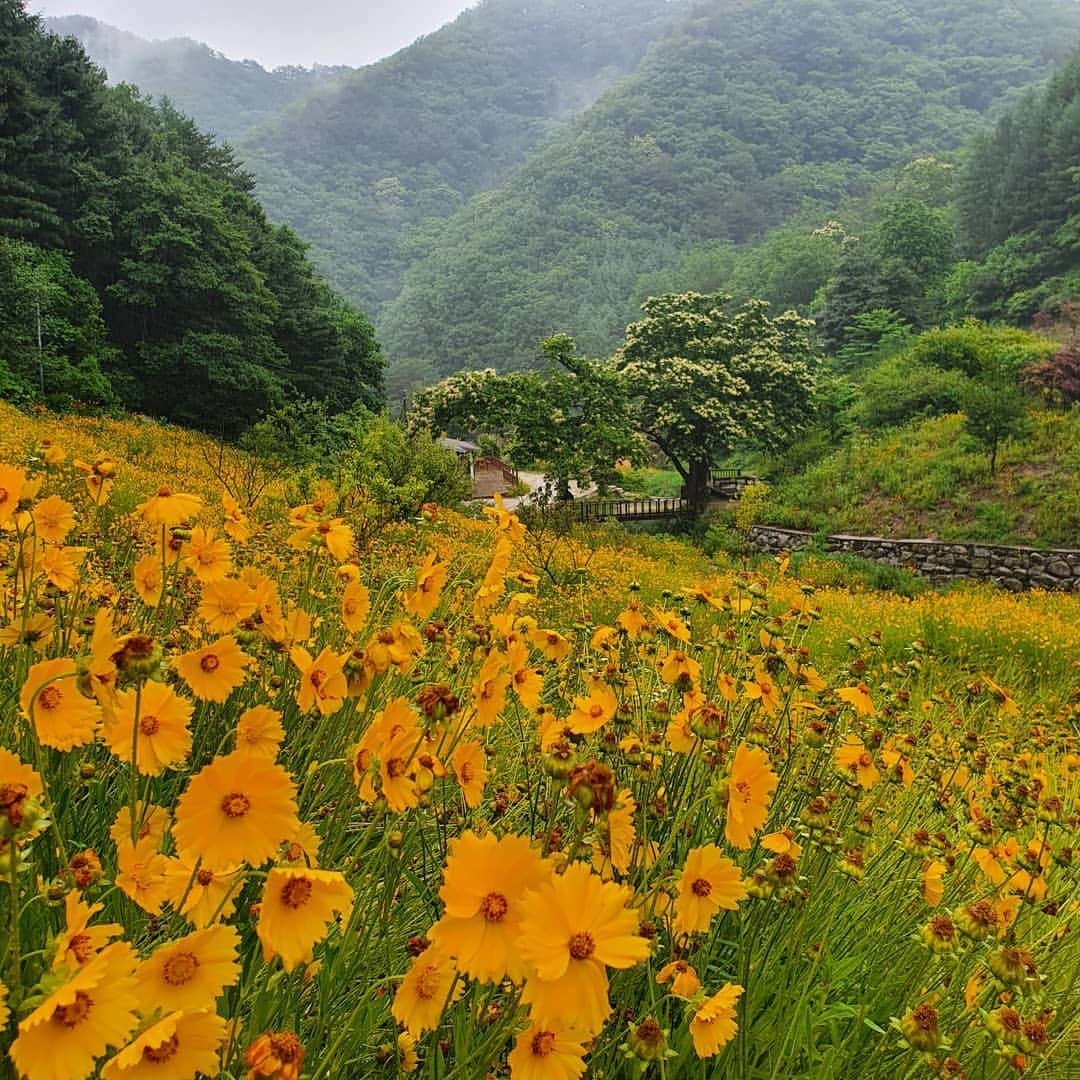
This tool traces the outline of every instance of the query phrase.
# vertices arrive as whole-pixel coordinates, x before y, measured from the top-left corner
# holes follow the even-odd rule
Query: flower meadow
[[[679,542],[598,532],[543,544],[499,505],[476,521],[436,507],[360,545],[348,494],[324,482],[302,492],[282,480],[249,506],[221,487],[192,436],[148,425],[20,417],[10,412],[0,444],[0,1034],[12,1073],[32,1080],[402,1076],[568,1080],[578,1077],[1075,1077],[1080,1070],[1077,824],[1080,819],[1080,612],[1073,596],[1011,597],[978,587],[906,600],[793,577],[785,560],[755,568],[718,565]]]

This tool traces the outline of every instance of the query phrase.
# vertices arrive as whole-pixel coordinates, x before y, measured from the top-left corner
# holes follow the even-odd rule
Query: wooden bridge
[[[610,520],[625,522],[664,520],[692,516],[694,507],[690,500],[680,497],[663,498],[641,498],[592,500],[578,501],[573,504],[579,521],[583,523],[597,523]],[[710,474],[707,496],[712,499],[732,500],[738,498],[744,489],[758,478],[737,470],[714,470]]]

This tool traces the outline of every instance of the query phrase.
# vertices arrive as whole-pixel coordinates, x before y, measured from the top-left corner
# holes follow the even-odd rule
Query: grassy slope
[[[985,455],[962,433],[962,416],[952,415],[919,421],[857,440],[819,462],[798,476],[777,482],[765,516],[772,523],[829,531],[1052,546],[1076,546],[1080,541],[1080,409],[1065,413],[1034,413],[1029,436],[1005,445],[996,477],[989,476]]]

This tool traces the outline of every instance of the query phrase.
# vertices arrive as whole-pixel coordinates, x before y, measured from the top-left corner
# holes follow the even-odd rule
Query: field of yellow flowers
[[[1007,596],[979,587],[903,599],[794,578],[784,561],[761,568],[719,566],[678,541],[608,535],[541,541],[500,507],[476,521],[435,507],[362,543],[347,492],[274,483],[253,506],[226,492],[197,436],[147,423],[26,417],[0,406],[0,1037],[12,1073],[32,1080],[423,1076],[442,1080],[737,1077],[744,1079],[1080,1076],[1080,870],[1073,851],[1080,814],[1080,601],[1066,596]]]

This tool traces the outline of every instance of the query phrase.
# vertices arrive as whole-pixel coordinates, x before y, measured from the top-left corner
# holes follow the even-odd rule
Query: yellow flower
[[[239,579],[222,577],[209,580],[204,584],[197,614],[206,624],[208,632],[218,634],[227,633],[241,623],[251,619],[258,607],[257,597],[247,583]]]
[[[51,585],[61,592],[72,592],[80,580],[79,568],[85,553],[85,549],[74,548],[46,547],[38,556],[38,566]]]
[[[637,913],[627,906],[633,896],[630,888],[603,881],[581,863],[572,864],[563,875],[554,877],[525,896],[518,950],[529,968],[523,999],[531,1008],[532,1018],[543,1025],[571,1025],[589,1036],[598,1033],[610,1012],[606,967],[627,968],[649,956],[649,943],[637,933],[639,922]]]
[[[880,775],[874,763],[872,755],[857,737],[849,736],[846,742],[836,750],[835,757],[837,767],[851,780],[864,789],[872,788],[880,779]]]
[[[216,537],[213,527],[197,526],[192,530],[190,539],[183,546],[181,556],[184,565],[201,582],[218,582],[227,577],[232,565],[230,549],[226,541]]]
[[[471,809],[478,807],[482,801],[484,788],[488,775],[485,765],[486,757],[483,744],[473,741],[462,741],[453,752],[450,763],[460,787],[467,806]]]
[[[942,900],[944,893],[943,877],[947,868],[946,864],[938,860],[932,860],[927,866],[923,876],[923,894],[927,904],[931,907],[936,907]]]
[[[353,891],[341,873],[305,868],[275,867],[268,874],[262,896],[256,928],[266,961],[279,955],[285,970],[289,971],[311,960],[313,947],[323,936],[335,913],[344,913],[352,908]]]
[[[102,1080],[187,1080],[197,1074],[211,1076],[219,1074],[218,1051],[226,1036],[226,1021],[210,1009],[191,1012],[173,1012],[151,1025],[102,1067]]]
[[[75,516],[72,504],[54,494],[39,501],[33,508],[34,529],[38,539],[54,544],[62,544],[75,525]]]
[[[682,617],[675,613],[656,606],[651,611],[658,627],[666,632],[677,640],[685,643],[691,641],[691,633]]]
[[[246,516],[236,500],[227,492],[223,492],[221,501],[224,513],[224,529],[227,535],[237,543],[243,544],[250,538],[250,526]]]
[[[216,642],[177,657],[173,665],[188,684],[195,696],[203,700],[223,703],[235,689],[244,682],[244,670],[251,660],[241,649],[232,635],[220,638]]]
[[[524,911],[522,901],[526,893],[550,877],[550,870],[526,837],[510,835],[500,839],[489,833],[481,837],[469,830],[451,842],[440,894],[446,911],[428,934],[436,947],[454,957],[460,970],[478,980],[497,983],[506,977],[518,983],[527,972],[517,944]]]
[[[168,897],[165,874],[169,860],[158,852],[157,844],[151,836],[132,844],[130,838],[118,844],[116,885],[137,905],[151,914],[159,913]]]
[[[666,965],[657,973],[656,980],[658,984],[664,985],[671,981],[671,994],[688,1000],[694,997],[700,987],[700,980],[694,968],[687,962],[683,960],[677,960]]]
[[[396,992],[391,1009],[393,1017],[407,1029],[412,1036],[419,1037],[424,1031],[434,1029],[438,1024],[455,983],[457,975],[453,960],[435,947],[429,947],[416,957]]]
[[[738,999],[745,990],[742,986],[729,983],[698,1007],[690,1022],[690,1031],[698,1058],[712,1057],[735,1036],[737,1029],[735,1014]]]
[[[236,984],[240,974],[237,954],[240,941],[239,932],[232,926],[216,924],[160,946],[141,964],[136,974],[139,992],[143,1000],[166,1011],[214,1009],[218,997],[225,988]]]
[[[307,712],[316,707],[321,715],[330,715],[341,709],[348,692],[348,684],[343,668],[345,657],[337,654],[328,647],[324,648],[317,658],[313,659],[308,651],[300,646],[294,646],[290,653],[291,662],[301,671],[301,680],[296,695],[296,700],[301,710]]]
[[[137,509],[147,522],[169,528],[186,522],[195,518],[201,509],[201,501],[197,496],[181,493],[173,493],[168,487],[160,487],[154,496],[139,505]]]
[[[26,482],[26,475],[24,470],[8,465],[0,465],[0,524],[7,522],[14,516],[21,497],[22,490]]]
[[[342,600],[342,620],[347,630],[351,633],[357,633],[362,630],[366,622],[370,609],[370,595],[366,586],[358,581],[353,581],[346,586]]]
[[[714,915],[720,910],[736,910],[739,903],[749,895],[738,866],[722,854],[716,845],[710,844],[694,848],[687,857],[680,880],[678,897],[675,902],[675,932],[686,934],[707,932]]]
[[[136,811],[136,821],[138,826],[135,841],[150,840],[151,850],[160,851],[171,814],[164,807],[148,804],[141,804]],[[122,845],[132,843],[131,815],[129,806],[122,806],[110,830],[110,837],[118,848]]]
[[[193,777],[178,801],[173,835],[180,855],[193,863],[199,858],[207,868],[224,870],[244,862],[257,866],[275,854],[279,845],[293,834],[298,826],[295,785],[285,769],[271,761],[236,752],[214,760]]]
[[[573,709],[566,720],[568,728],[576,734],[590,734],[597,731],[614,717],[618,704],[617,698],[613,690],[605,683],[595,679],[587,696],[575,698]]]
[[[136,1012],[140,1004],[132,974],[137,961],[134,949],[128,942],[118,942],[109,946],[82,967],[64,984],[50,993],[19,1025],[19,1034],[10,1047],[10,1058],[19,1074],[32,1080],[82,1080],[92,1073],[95,1061],[110,1047],[122,1045],[137,1024]]]
[[[300,1072],[305,1053],[304,1048],[296,1034],[290,1031],[281,1031],[262,1034],[251,1044],[245,1054],[245,1060],[249,1067],[247,1080],[269,1077],[279,1080],[299,1080]]]
[[[530,1027],[518,1035],[514,1048],[507,1057],[510,1068],[510,1080],[575,1080],[585,1074],[584,1049],[583,1043],[564,1030],[533,1023]]]
[[[13,832],[19,830],[23,825],[28,802],[42,796],[43,788],[41,779],[32,767],[22,762],[14,753],[0,746],[0,824],[6,823]]]
[[[755,679],[744,684],[743,695],[749,700],[759,700],[767,715],[771,716],[775,715],[781,706],[782,701],[778,687],[769,674],[762,669],[758,669],[755,673]]]
[[[160,558],[156,555],[147,555],[137,561],[133,570],[133,578],[136,592],[142,602],[151,607],[156,607],[160,601],[163,590],[162,563]]]
[[[83,696],[77,688],[75,679],[76,665],[72,659],[60,658],[38,662],[30,668],[20,694],[20,704],[24,715],[33,724],[41,744],[60,750],[67,750],[91,743],[101,718],[101,711],[96,702]]]
[[[570,654],[571,642],[557,631],[552,629],[536,629],[530,635],[530,639],[533,645],[549,660],[553,662],[558,662],[564,659]]]
[[[241,882],[238,877],[239,867],[214,870],[204,866],[189,865],[184,859],[170,859],[164,871],[166,896],[173,908],[197,929],[229,917],[236,905]]]
[[[251,707],[242,713],[237,723],[235,749],[240,752],[275,760],[281,742],[285,736],[285,730],[281,723],[281,713],[274,709],[262,705]]]
[[[593,858],[593,867],[606,878],[610,878],[612,869],[623,875],[628,872],[636,833],[633,818],[637,811],[637,803],[629,789],[624,789],[619,792],[614,806],[602,817],[597,826],[598,838],[597,848]]]
[[[177,696],[168,685],[150,680],[144,683],[140,694],[132,689],[118,693],[118,704],[113,720],[105,725],[104,738],[112,751],[121,761],[131,761],[136,709],[138,704],[137,769],[141,774],[157,776],[167,767],[172,767],[185,761],[190,751],[192,739],[189,724],[194,708],[189,702]]]
[[[472,691],[475,714],[474,723],[479,727],[488,727],[496,721],[505,706],[507,690],[511,677],[507,669],[505,655],[493,649],[487,655],[473,684]]]
[[[750,849],[753,834],[764,825],[771,800],[779,780],[771,768],[769,757],[762,749],[741,743],[736,751],[729,779],[725,835],[729,843],[742,850]]]
[[[402,603],[406,612],[418,619],[427,619],[437,606],[447,577],[448,563],[438,562],[436,552],[429,552],[420,565],[417,572],[417,583],[415,588],[405,594]]]
[[[71,891],[65,898],[66,927],[57,939],[52,967],[54,971],[62,967],[76,969],[88,963],[106,947],[111,939],[123,935],[123,926],[114,923],[89,926],[90,919],[104,909],[101,903],[86,905],[77,892]]]
[[[854,686],[839,689],[836,694],[843,701],[851,705],[859,716],[872,716],[876,713],[867,685],[860,683]]]

